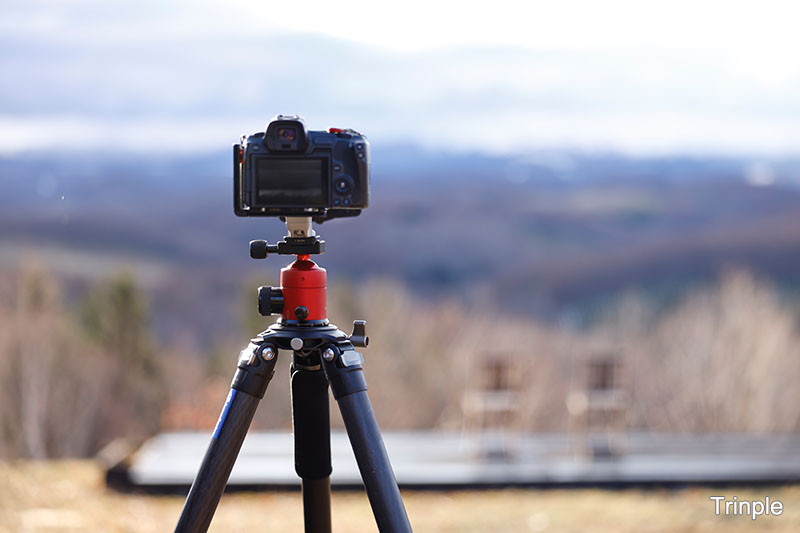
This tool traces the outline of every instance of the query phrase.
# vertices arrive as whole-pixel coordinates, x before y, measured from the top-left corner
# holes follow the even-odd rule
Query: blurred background
[[[4,489],[8,531],[73,524],[24,494],[32,480],[57,478],[20,459],[87,458],[121,438],[135,447],[160,431],[211,431],[227,391],[239,349],[270,323],[256,312],[256,287],[276,283],[283,260],[250,261],[246,244],[257,237],[275,241],[286,232],[278,219],[236,219],[231,208],[230,146],[280,113],[304,115],[309,128],[350,127],[367,134],[373,149],[372,202],[361,216],[317,226],[329,250],[319,261],[329,272],[329,318],[347,331],[353,318],[368,320],[367,380],[378,419],[383,429],[568,435],[578,454],[618,456],[630,433],[788,435],[800,428],[800,270],[800,63],[793,2],[531,2],[282,3],[199,1],[7,0],[0,8],[0,455],[10,481]],[[286,357],[254,422],[254,429],[291,430]],[[478,530],[559,530],[559,510],[525,512],[529,503],[517,503],[524,526],[470,522]],[[663,526],[677,529],[715,518],[705,492],[687,496],[698,508],[696,517]],[[167,524],[102,522],[107,530],[165,529],[179,510],[178,497],[163,513]],[[455,510],[427,529],[468,531]],[[96,479],[80,464],[60,463],[64,479]],[[127,512],[150,517],[149,502]],[[621,504],[617,524],[637,506]],[[673,501],[661,514],[680,513]],[[69,515],[86,529],[85,515]]]

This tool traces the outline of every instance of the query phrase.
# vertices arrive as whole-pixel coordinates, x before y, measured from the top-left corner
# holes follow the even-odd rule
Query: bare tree
[[[4,451],[5,455],[34,457],[86,455],[94,450],[101,433],[97,425],[108,388],[97,377],[105,369],[98,351],[82,338],[63,310],[58,283],[36,264],[28,263],[19,272],[18,288],[13,307],[3,309],[0,330],[0,349],[3,353],[0,378],[3,394],[1,411]]]
[[[638,424],[662,430],[679,431],[796,431],[800,420],[800,387],[796,386],[800,371],[800,346],[793,315],[781,305],[774,289],[744,271],[727,273],[718,286],[691,294],[684,302],[648,330],[639,330],[638,339],[628,344],[629,366],[636,368],[633,396]]]

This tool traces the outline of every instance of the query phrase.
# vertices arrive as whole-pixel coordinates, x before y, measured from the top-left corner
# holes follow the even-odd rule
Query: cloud
[[[352,21],[328,20],[342,24],[336,36],[296,31],[301,19],[280,17],[282,7],[268,16],[260,4],[239,4],[238,9],[218,2],[105,2],[82,0],[74,2],[10,2],[0,22],[0,67],[7,75],[0,83],[0,151],[9,152],[38,146],[46,131],[71,132],[63,145],[100,146],[116,134],[125,149],[149,150],[175,143],[189,150],[206,150],[261,128],[275,113],[303,113],[312,127],[352,126],[383,142],[413,142],[435,148],[504,152],[558,146],[634,152],[719,151],[793,152],[800,148],[800,63],[787,48],[784,22],[765,43],[725,47],[750,11],[732,8],[725,12],[732,19],[698,33],[706,8],[698,8],[698,20],[684,22],[669,14],[665,25],[688,32],[668,38],[663,28],[653,28],[654,16],[632,6],[627,22],[606,28],[622,32],[615,37],[593,29],[577,40],[587,12],[558,9],[548,20],[559,22],[575,14],[576,25],[563,28],[572,41],[563,43],[552,28],[529,42],[499,36],[496,15],[504,9],[502,1],[487,13],[487,34],[471,43],[464,31],[480,17],[470,10],[453,18],[450,46],[425,41],[431,21],[414,27],[407,6],[393,15],[417,46],[385,46],[396,29],[384,19],[374,18],[374,28],[387,28],[383,42],[370,32],[351,33]],[[506,11],[509,34],[545,29],[547,17],[522,22]],[[744,44],[766,30],[752,29],[740,38]],[[430,20],[440,22],[445,14],[434,10]],[[596,12],[597,22],[609,20],[607,12]],[[316,14],[307,26],[313,29],[320,15]],[[379,8],[364,7],[363,17]]]

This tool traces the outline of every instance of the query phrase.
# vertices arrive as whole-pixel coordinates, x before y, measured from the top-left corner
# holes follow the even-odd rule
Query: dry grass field
[[[756,489],[719,489],[696,488],[677,491],[520,490],[448,492],[406,492],[404,496],[415,530],[421,532],[517,532],[534,531],[647,532],[666,531],[800,531],[800,486]],[[182,497],[122,494],[105,489],[100,467],[88,461],[0,463],[0,532],[151,532],[172,530],[182,504]],[[210,529],[217,532],[281,531],[302,531],[302,512],[298,493],[270,492],[266,493],[237,493],[224,496]],[[784,502],[785,512],[780,517],[761,517],[755,521],[743,516],[718,517],[714,515],[710,494],[736,495],[741,499],[761,499],[765,496]],[[366,497],[361,493],[336,493],[333,498],[335,531],[352,533],[376,531]]]

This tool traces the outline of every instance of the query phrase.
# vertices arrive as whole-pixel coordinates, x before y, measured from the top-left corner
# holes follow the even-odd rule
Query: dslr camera
[[[370,153],[367,138],[354,130],[331,128],[327,131],[308,131],[302,118],[297,115],[278,115],[268,123],[265,131],[242,137],[239,144],[235,144],[233,149],[234,211],[237,216],[296,217],[311,217],[318,223],[334,218],[359,215],[369,202]]]

